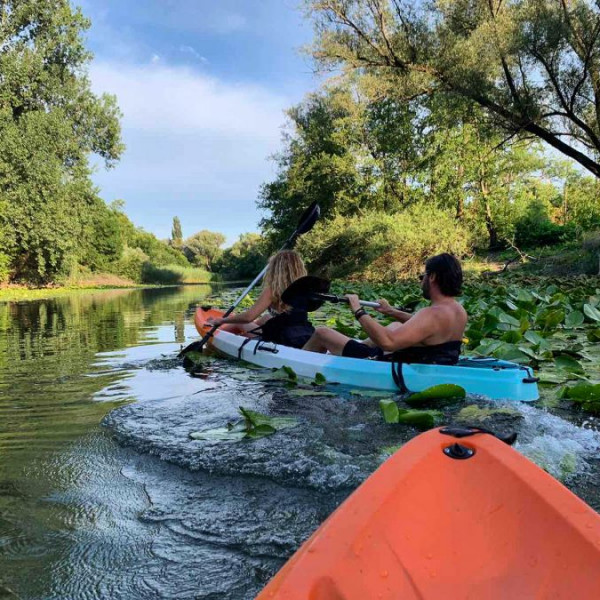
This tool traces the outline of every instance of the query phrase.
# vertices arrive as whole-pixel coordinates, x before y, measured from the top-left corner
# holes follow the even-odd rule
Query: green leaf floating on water
[[[584,314],[577,310],[571,312],[566,316],[565,321],[565,325],[569,328],[574,328],[582,326],[584,322]]]
[[[571,373],[584,374],[584,370],[581,364],[575,359],[570,356],[566,355],[560,355],[554,358],[554,362],[557,368],[561,370],[566,371]]]
[[[325,377],[322,373],[318,372],[315,375],[314,379],[311,383],[316,386],[320,386],[324,385],[328,382],[327,381]]]
[[[579,383],[574,386],[564,388],[561,392],[560,397],[570,399],[581,406],[585,410],[594,414],[600,414],[600,384]]]
[[[585,315],[592,321],[596,322],[600,322],[600,311],[596,308],[590,304],[585,303],[583,307],[583,311]]]
[[[190,438],[195,440],[214,441],[221,441],[234,442],[239,441],[245,438],[247,434],[246,430],[238,431],[234,431],[227,427],[222,427],[208,430],[190,433]]]
[[[586,335],[588,340],[589,341],[594,343],[599,342],[600,342],[600,328],[596,328],[596,329],[589,330]]]
[[[411,425],[419,429],[424,430],[434,427],[436,418],[442,417],[440,412],[436,411],[407,410],[405,411],[400,411],[398,422],[402,424]]]
[[[413,410],[399,409],[395,401],[391,400],[381,400],[379,404],[383,414],[386,423],[391,424],[399,423],[414,426],[422,430],[429,429],[433,427],[435,423],[435,419],[442,415],[437,411],[431,411]]]
[[[239,406],[239,410],[244,419],[233,424],[229,424],[225,427],[191,433],[189,437],[196,440],[215,441],[225,441],[232,442],[239,441],[243,439],[256,439],[270,435],[280,430],[297,426],[298,424],[297,419],[286,417],[271,417]]]
[[[430,403],[433,400],[440,400],[461,399],[466,397],[466,390],[460,386],[453,384],[441,384],[430,387],[420,392],[414,393],[405,400],[408,405],[415,406],[419,406]]]
[[[398,406],[396,402],[392,400],[380,400],[379,404],[383,414],[385,422],[389,424],[398,423],[399,411]]]
[[[326,391],[318,388],[307,389],[297,388],[288,391],[287,394],[290,396],[302,397],[307,396],[317,397],[332,396],[336,396],[335,392]]]

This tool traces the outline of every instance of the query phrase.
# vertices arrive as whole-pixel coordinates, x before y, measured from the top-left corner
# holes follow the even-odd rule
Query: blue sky
[[[128,148],[117,167],[108,171],[99,168],[93,177],[105,201],[124,199],[126,212],[134,223],[164,239],[170,236],[173,215],[180,216],[185,237],[203,229],[223,232],[231,244],[241,232],[256,231],[261,214],[255,207],[259,185],[274,176],[274,163],[268,157],[280,149],[284,110],[319,86],[309,60],[299,50],[312,39],[311,23],[305,22],[295,0],[73,0],[93,22],[86,38],[95,58],[89,70],[94,91],[116,94],[122,113],[123,139]]]

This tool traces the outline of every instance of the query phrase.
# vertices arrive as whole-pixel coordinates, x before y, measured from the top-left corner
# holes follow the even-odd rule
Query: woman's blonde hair
[[[290,250],[284,250],[278,252],[270,258],[264,284],[270,288],[272,299],[272,306],[276,311],[281,312],[290,308],[282,302],[281,297],[284,290],[292,283],[301,277],[307,275],[306,269],[301,257],[297,252]]]

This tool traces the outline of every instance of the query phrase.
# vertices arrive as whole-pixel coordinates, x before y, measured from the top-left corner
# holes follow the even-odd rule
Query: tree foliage
[[[179,218],[176,215],[173,219],[171,234],[171,245],[180,250],[183,246],[183,237],[181,223]]]
[[[416,4],[403,0],[305,0],[307,12],[315,22],[317,35],[312,53],[324,68],[342,69],[347,73],[359,71],[392,81],[398,97],[409,99],[421,96],[459,96],[480,107],[510,135],[532,135],[578,162],[595,176],[600,178],[600,164],[597,158],[600,147],[600,9],[597,3],[580,0],[517,0],[513,2],[498,0],[441,0]]]
[[[183,243],[183,252],[190,263],[196,266],[205,268],[212,272],[215,261],[219,259],[223,252],[221,246],[226,242],[226,237],[221,233],[202,230],[186,239]]]
[[[267,261],[268,255],[265,248],[265,243],[263,239],[259,234],[253,233],[246,233],[240,235],[239,239],[229,248],[225,249],[221,257],[214,265],[215,270],[229,279],[249,279],[255,277],[264,267]]]
[[[106,233],[112,228],[107,219],[107,208],[102,205],[90,180],[89,154],[94,153],[103,158],[107,166],[113,165],[124,149],[120,141],[119,113],[114,97],[93,95],[86,71],[91,55],[84,47],[82,35],[90,25],[78,9],[73,9],[67,0],[8,0],[0,4],[0,74],[0,205],[0,254],[14,277],[38,281],[49,281],[65,271],[89,250],[91,262],[97,261],[97,251],[82,248],[81,240],[93,227],[90,218],[99,215]],[[113,239],[109,254],[118,250],[119,243]]]

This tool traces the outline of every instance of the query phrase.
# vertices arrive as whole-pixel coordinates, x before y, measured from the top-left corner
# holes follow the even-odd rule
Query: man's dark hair
[[[463,281],[463,275],[460,263],[454,255],[447,253],[442,253],[427,260],[425,267],[426,273],[430,275],[435,274],[436,278],[435,280],[442,294],[453,297],[460,295]]]

